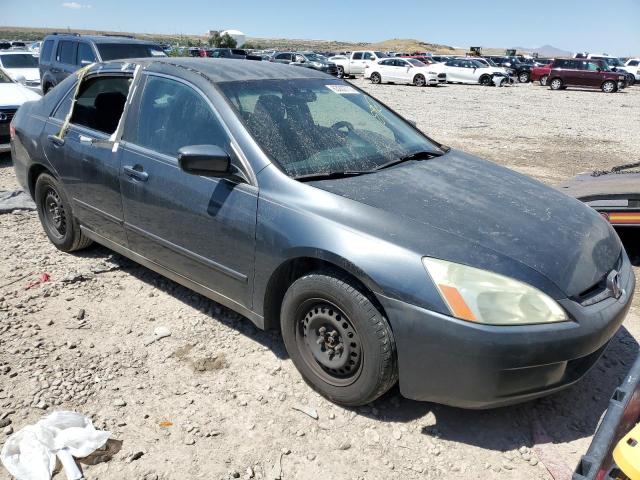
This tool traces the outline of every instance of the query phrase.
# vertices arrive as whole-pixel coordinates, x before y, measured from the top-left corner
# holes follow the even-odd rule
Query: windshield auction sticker
[[[358,94],[359,92],[355,89],[352,87],[348,85],[331,84],[329,85],[325,85],[326,87],[335,93],[340,94]]]

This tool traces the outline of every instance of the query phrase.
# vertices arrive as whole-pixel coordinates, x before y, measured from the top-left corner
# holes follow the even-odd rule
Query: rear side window
[[[68,64],[75,64],[76,56],[76,52],[77,42],[69,41],[59,41],[57,56],[56,60],[61,63]]]
[[[77,82],[69,91],[64,98],[59,104],[52,116],[56,119],[64,121],[66,117],[70,110],[74,93],[75,93]]]
[[[41,50],[40,57],[40,62],[48,62],[51,60],[51,56],[53,47],[53,40],[46,40],[43,45]]]
[[[162,77],[148,76],[140,102],[139,110],[133,119],[133,124],[128,127],[124,138],[132,143],[166,155],[177,157],[178,150],[184,146],[197,145],[217,145],[228,151],[229,139],[220,122],[204,98],[192,88],[180,82]]]
[[[639,61],[633,60],[631,61],[629,61],[628,66],[637,66],[639,65]]]
[[[70,123],[82,126],[108,134],[114,133],[122,115],[132,78],[123,76],[94,77],[82,83],[76,102]]]

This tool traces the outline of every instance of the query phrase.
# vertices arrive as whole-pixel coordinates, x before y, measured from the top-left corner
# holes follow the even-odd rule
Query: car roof
[[[150,58],[130,59],[123,61],[118,61],[98,63],[91,68],[90,72],[121,70],[133,69],[137,65],[146,70],[152,71],[162,69],[171,66],[184,69],[204,75],[212,82],[242,81],[255,80],[315,78],[320,79],[335,79],[329,75],[314,69],[306,68],[298,68],[283,64],[271,62],[240,59],[223,59],[199,57],[148,57]]]
[[[88,35],[66,34],[50,34],[45,37],[45,40],[56,38],[67,40],[88,40],[95,43],[112,44],[119,44],[123,43],[134,44],[157,45],[157,43],[149,40],[144,40],[123,36]]]

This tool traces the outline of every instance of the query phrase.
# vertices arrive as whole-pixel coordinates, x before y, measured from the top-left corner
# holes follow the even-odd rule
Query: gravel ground
[[[224,479],[228,478],[337,479],[393,479],[458,478],[551,479],[544,465],[559,462],[569,472],[584,452],[613,391],[637,355],[640,326],[638,302],[606,354],[580,383],[560,394],[517,406],[487,411],[469,411],[403,399],[395,389],[368,407],[347,410],[329,403],[308,388],[290,362],[278,334],[260,331],[234,313],[97,245],[73,256],[57,252],[47,240],[34,212],[19,212],[0,216],[0,326],[0,445],[9,434],[55,409],[75,410],[92,417],[96,426],[113,432],[113,459],[83,468],[87,479]],[[630,124],[631,112],[640,109],[640,87],[616,95],[579,91],[553,92],[535,85],[519,85],[502,89],[452,85],[433,88],[370,84],[358,79],[354,82],[412,120],[435,139],[485,157],[553,184],[583,170],[602,169],[637,159],[640,138]],[[18,188],[8,156],[0,157],[0,190]],[[49,282],[25,288],[45,271],[50,277]],[[150,343],[154,335],[170,335]],[[639,244],[632,237],[627,248]],[[3,470],[0,479],[9,478]]]

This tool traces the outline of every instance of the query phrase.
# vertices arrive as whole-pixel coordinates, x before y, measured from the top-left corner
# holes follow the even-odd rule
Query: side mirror
[[[91,61],[84,59],[86,60],[81,60],[81,65],[85,66],[90,64],[94,62],[91,62]]]
[[[26,78],[22,75],[16,75],[14,78],[14,80],[18,83],[22,85],[26,85]]]
[[[182,147],[178,152],[178,162],[181,169],[186,172],[191,174],[212,177],[226,177],[231,175],[231,160],[229,155],[221,148],[215,145],[194,145]]]

